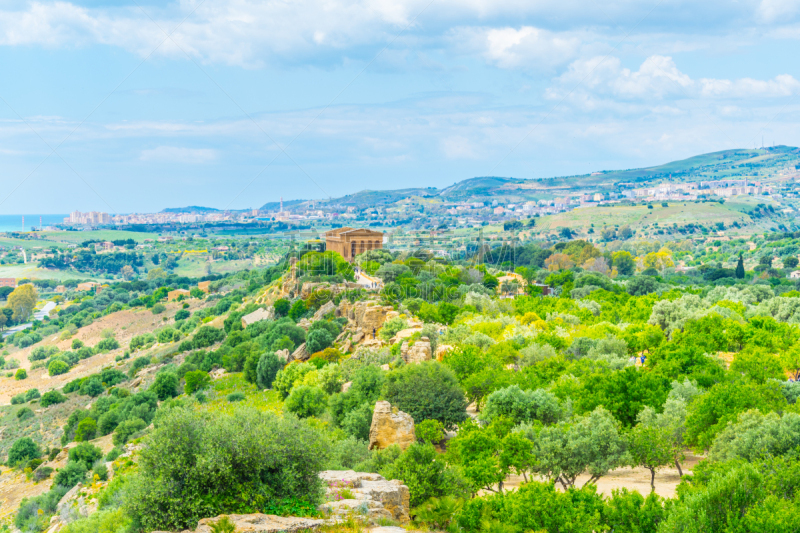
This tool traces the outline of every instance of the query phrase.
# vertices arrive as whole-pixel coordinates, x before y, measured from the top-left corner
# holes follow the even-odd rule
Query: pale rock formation
[[[435,356],[437,360],[441,360],[444,356],[445,355],[454,349],[454,347],[450,345],[438,345],[435,351]]]
[[[310,356],[307,352],[305,343],[302,343],[289,357],[288,362],[293,362],[291,361],[299,360],[303,361],[307,360]]]
[[[401,348],[401,353],[405,361],[410,364],[430,360],[431,358],[431,345],[429,340],[427,337],[423,337],[417,341],[409,348],[406,342],[404,342]]]
[[[275,352],[275,355],[280,359],[285,362],[287,362],[291,354],[290,353],[288,349],[282,349],[284,350],[279,350]]]
[[[408,487],[398,480],[389,481],[377,474],[350,471],[324,471],[319,474],[320,478],[328,485],[327,494],[332,501],[321,505],[319,509],[324,512],[329,512],[336,518],[346,517],[354,511],[358,513],[365,512],[367,518],[373,522],[383,519],[393,519],[404,523],[409,521],[409,500],[410,496]],[[354,498],[335,501],[335,496],[340,493],[344,486],[348,487]]]
[[[398,445],[401,449],[405,449],[416,441],[414,421],[410,415],[394,408],[387,401],[378,401],[375,406],[369,436],[369,449],[383,449],[394,444]]]
[[[352,304],[343,298],[339,306],[339,310],[342,316],[347,317],[351,324],[358,328],[362,328],[362,330],[371,334],[373,329],[377,330],[381,328],[386,320],[387,314],[395,310],[390,306],[381,306],[378,302],[372,301],[359,301]]]
[[[317,310],[313,316],[312,321],[320,320],[330,313],[335,312],[336,308],[335,304],[331,301],[328,301],[321,307]]]
[[[201,519],[193,533],[212,533],[211,524],[215,524],[219,520],[227,516],[234,525],[236,533],[278,533],[282,532],[289,533],[306,530],[316,530],[324,524],[325,520],[295,517],[283,517],[258,513],[254,514],[239,515],[233,514]],[[182,533],[192,533],[188,530]],[[164,532],[152,532],[156,533],[166,533]]]

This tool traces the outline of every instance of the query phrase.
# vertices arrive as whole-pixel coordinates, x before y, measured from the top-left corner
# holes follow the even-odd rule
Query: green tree
[[[57,391],[51,390],[43,394],[40,401],[40,406],[44,408],[48,407],[48,406],[65,402],[67,398],[63,395]]]
[[[419,364],[407,365],[389,373],[383,391],[383,397],[394,406],[412,416],[416,423],[425,420],[438,420],[448,429],[452,429],[467,418],[466,409],[467,401],[459,385],[454,372],[437,361],[427,361]]]
[[[69,460],[79,462],[85,466],[86,470],[90,470],[96,461],[97,461],[103,457],[102,450],[88,442],[82,442],[69,451]]]
[[[72,461],[68,461],[65,467],[60,468],[54,479],[54,485],[62,487],[67,490],[84,481],[88,470],[82,462]]]
[[[291,308],[291,303],[286,299],[278,299],[273,306],[277,317],[283,317],[288,316],[289,312]]]
[[[413,443],[400,457],[386,468],[382,470],[382,474],[388,479],[398,479],[403,481],[409,488],[411,506],[415,508],[431,498],[452,495],[462,496],[466,491],[466,485],[455,470],[447,464],[437,452],[432,444]]]
[[[13,312],[13,319],[18,322],[21,322],[28,319],[32,312],[38,300],[38,294],[33,284],[27,283],[17,287],[7,298],[7,305]]]
[[[92,397],[96,397],[104,392],[105,388],[99,378],[95,376],[93,376],[84,380],[80,386],[80,393],[83,395],[87,395]]]
[[[176,407],[167,411],[152,432],[140,454],[137,473],[129,481],[124,502],[125,512],[145,531],[177,531],[196,526],[200,518],[225,514],[243,514],[265,510],[289,500],[314,507],[322,501],[322,482],[318,475],[328,461],[329,451],[327,442],[317,430],[291,416],[282,417],[242,406],[234,406],[230,414],[219,412],[213,416],[187,408]]]
[[[626,251],[619,251],[612,254],[613,263],[613,267],[616,268],[619,274],[629,276],[634,274],[636,267],[636,263],[631,253]]]
[[[309,354],[313,354],[321,351],[331,346],[334,340],[334,336],[328,331],[324,329],[316,329],[308,333],[306,341],[306,349]]]
[[[14,376],[15,380],[23,380],[27,378],[28,376],[26,370],[22,368],[21,368],[16,371]]]
[[[178,395],[178,390],[179,380],[176,374],[169,372],[159,372],[156,376],[155,380],[149,389],[156,394],[159,400],[165,400],[174,397]]]
[[[740,253],[735,271],[735,277],[738,279],[744,279],[745,275],[745,271],[744,266],[742,253],[741,255]]]
[[[314,387],[306,385],[300,385],[293,388],[290,393],[285,402],[285,406],[288,411],[302,418],[306,418],[312,416],[319,416],[327,408],[327,396],[323,390],[318,387]]]
[[[197,391],[202,390],[209,386],[211,381],[208,373],[201,370],[187,372],[184,376],[185,383],[184,390],[185,394],[192,394]]]
[[[655,485],[654,481],[656,471],[672,462],[673,456],[669,430],[658,426],[640,423],[628,432],[628,449],[631,459],[630,464],[634,467],[642,466],[651,472],[651,490],[655,492]]]
[[[41,451],[36,443],[29,437],[23,437],[16,440],[9,450],[8,455],[8,465],[12,467],[27,463],[30,459],[38,459],[41,455]]]
[[[288,313],[289,317],[296,322],[300,320],[304,316],[308,310],[307,306],[303,300],[297,300],[292,306]]]
[[[78,442],[88,441],[94,439],[97,433],[97,428],[96,421],[92,418],[87,417],[79,422],[75,431],[75,441]]]
[[[259,358],[256,373],[257,378],[256,382],[259,388],[263,389],[267,389],[271,388],[278,372],[283,368],[284,364],[282,360],[273,352],[269,352],[262,354]]]
[[[48,374],[51,376],[55,376],[67,373],[69,370],[69,365],[63,361],[57,359],[50,362],[48,366]]]

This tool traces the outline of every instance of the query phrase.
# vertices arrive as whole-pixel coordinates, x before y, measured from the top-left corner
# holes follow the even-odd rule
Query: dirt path
[[[645,496],[651,492],[650,479],[650,471],[646,469],[625,467],[614,470],[607,475],[601,478],[595,483],[600,493],[607,497],[612,496],[612,490],[626,488],[630,490],[635,490]],[[655,481],[655,492],[660,496],[668,498],[675,498],[675,490],[680,482],[680,478],[677,470],[674,465],[670,468],[666,468],[656,472]],[[704,458],[692,455],[687,455],[687,459],[681,465],[684,474],[690,474],[695,465]],[[504,488],[509,489],[516,488],[525,481],[521,476],[509,476],[504,484]],[[583,475],[576,480],[576,486],[581,487],[591,476]],[[562,487],[559,483],[557,487]]]

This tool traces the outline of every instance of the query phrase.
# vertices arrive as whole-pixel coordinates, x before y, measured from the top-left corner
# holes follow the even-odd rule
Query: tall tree
[[[38,294],[33,284],[27,283],[16,288],[8,297],[8,306],[13,312],[13,319],[17,321],[22,321],[28,318],[32,312],[38,299]]]
[[[735,271],[735,277],[738,279],[743,279],[745,276],[745,272],[743,262],[743,256],[740,254],[737,265]]]

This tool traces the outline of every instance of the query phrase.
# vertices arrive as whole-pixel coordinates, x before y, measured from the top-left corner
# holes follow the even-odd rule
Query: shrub
[[[157,315],[162,313],[167,309],[164,305],[160,303],[156,303],[151,309],[152,314]]]
[[[81,340],[77,339],[73,339],[71,346],[72,350],[77,350],[83,347],[85,345],[84,344]]]
[[[156,394],[159,400],[165,400],[174,397],[178,395],[178,388],[179,380],[176,374],[169,372],[159,372],[156,376],[155,380],[149,389]]]
[[[55,376],[67,373],[70,368],[68,364],[63,361],[56,359],[51,362],[48,366],[48,374],[51,376]]]
[[[173,320],[177,321],[186,319],[190,317],[190,313],[191,312],[186,309],[181,309],[176,312],[176,313]]]
[[[440,459],[433,445],[415,443],[410,446],[399,458],[381,472],[388,479],[400,479],[409,487],[410,497],[410,503],[412,507],[418,506],[430,498],[451,495],[465,495],[469,493],[465,481],[445,462]]]
[[[305,375],[315,370],[314,366],[308,363],[298,363],[294,362],[285,367],[277,373],[272,386],[283,395],[284,399],[288,396],[295,383],[299,382]]]
[[[225,336],[225,334],[223,330],[209,326],[201,326],[197,331],[193,339],[193,344],[194,348],[198,349],[210,346],[223,340]]]
[[[140,418],[131,418],[120,423],[113,432],[112,441],[115,446],[120,446],[126,443],[131,436],[147,427],[147,423]]]
[[[102,352],[112,351],[119,348],[120,346],[119,342],[113,338],[107,338],[101,340],[95,347]]]
[[[231,403],[245,400],[246,396],[243,392],[234,392],[227,395],[227,401]]]
[[[48,407],[48,406],[65,402],[67,398],[63,395],[57,391],[52,390],[43,394],[40,401],[40,406],[43,407]]]
[[[184,392],[187,394],[191,394],[207,387],[210,383],[210,378],[207,372],[200,370],[187,372],[184,376],[185,381]]]
[[[41,397],[40,393],[37,388],[33,388],[28,390],[24,393],[25,401],[29,402],[36,399]]]
[[[129,344],[129,348],[132,352],[142,348],[147,345],[155,342],[155,337],[149,333],[145,333],[145,334],[134,336],[131,340]]]
[[[97,433],[97,426],[95,420],[87,417],[79,422],[75,432],[75,441],[78,442],[88,441],[94,439]]]
[[[259,357],[256,373],[257,378],[256,382],[259,388],[263,389],[267,389],[271,388],[277,374],[284,367],[284,363],[274,352],[267,352]]]
[[[104,392],[105,388],[100,380],[97,376],[92,376],[83,381],[80,387],[80,393],[83,395],[87,395],[92,397],[96,397]]]
[[[59,352],[58,348],[54,346],[45,347],[43,346],[38,346],[32,350],[28,358],[31,362],[36,361],[44,360],[55,354]]]
[[[47,479],[51,476],[54,469],[51,467],[43,466],[38,467],[33,473],[32,479],[38,483]]]
[[[29,407],[23,407],[17,411],[16,415],[15,415],[17,419],[21,421],[29,419],[35,417],[33,410]]]
[[[427,443],[436,444],[440,442],[444,439],[445,435],[444,427],[439,421],[433,420],[424,420],[415,426],[415,435],[420,442]]]
[[[98,479],[105,482],[108,478],[108,470],[104,463],[99,463],[92,469],[93,475],[97,476]]]
[[[330,332],[325,329],[318,329],[309,332],[306,341],[306,349],[308,353],[313,354],[321,351],[333,345],[334,337]]]
[[[82,442],[69,451],[69,460],[79,462],[85,466],[87,470],[91,469],[92,465],[97,461],[103,457],[102,451],[97,447],[87,442]]]
[[[56,475],[54,479],[54,485],[60,486],[65,488],[70,489],[79,483],[85,481],[87,470],[88,470],[82,462],[68,461],[65,467],[61,468]]]
[[[216,413],[213,417],[187,408],[175,408],[167,411],[147,441],[138,461],[139,469],[129,483],[124,504],[126,512],[143,531],[177,531],[195,527],[200,518],[225,514],[266,511],[286,500],[294,499],[314,505],[321,503],[322,483],[318,475],[327,461],[328,453],[326,442],[316,430],[292,417],[281,418],[276,415],[238,406],[231,414]]]
[[[466,409],[467,401],[454,373],[451,369],[435,361],[427,361],[419,364],[407,365],[389,373],[384,386],[383,396],[395,407],[411,415],[416,423],[426,420],[438,420],[447,429],[452,429],[467,418]]]
[[[22,380],[28,378],[27,373],[25,369],[21,368],[19,368],[16,372],[14,376],[15,380]]]
[[[11,398],[11,403],[12,405],[16,405],[21,404],[26,402],[25,395],[25,393],[21,393],[16,395]]]
[[[327,396],[323,390],[319,388],[306,385],[300,385],[293,388],[285,403],[286,409],[302,418],[313,416],[317,416],[326,410],[327,404]]]
[[[41,451],[36,443],[30,437],[23,437],[16,440],[8,452],[8,465],[12,467],[25,463],[32,459],[39,458],[41,455]]]

